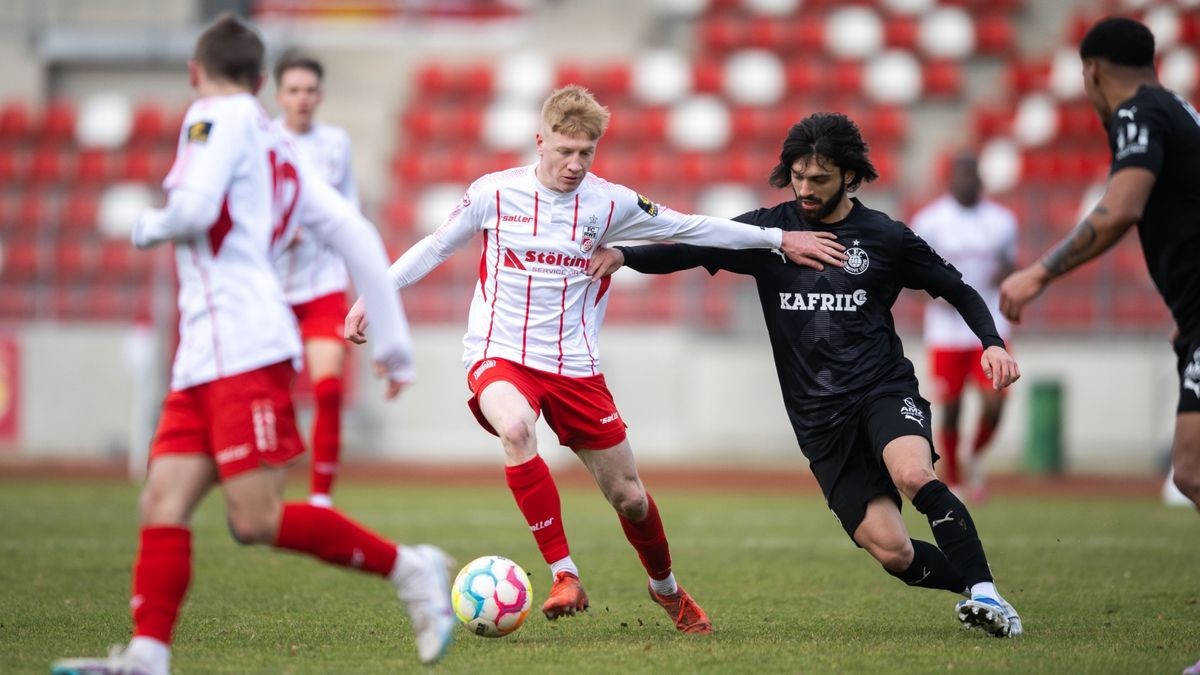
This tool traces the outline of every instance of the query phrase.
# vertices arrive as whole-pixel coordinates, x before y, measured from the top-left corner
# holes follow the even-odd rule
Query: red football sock
[[[986,449],[990,441],[993,437],[996,431],[996,425],[987,423],[986,421],[981,420],[976,432],[973,444],[973,457],[979,458]]]
[[[631,521],[623,516],[619,516],[621,525],[628,540],[637,551],[640,559],[650,578],[657,580],[667,579],[671,572],[671,559],[669,547],[659,512],[653,498],[647,493],[648,508],[646,517],[638,522]]]
[[[190,583],[191,575],[191,534],[188,528],[174,526],[146,526],[141,529],[139,547],[133,570],[132,595],[130,603],[134,626],[134,635],[153,638],[167,644],[171,643],[172,632]]]
[[[939,465],[943,470],[941,480],[948,485],[955,486],[959,484],[959,471],[957,451],[958,447],[959,435],[956,429],[942,427],[937,430],[937,450],[941,460]]]
[[[538,455],[522,465],[505,467],[506,480],[516,502],[531,530],[545,561],[549,564],[569,556],[569,548],[562,522],[560,497],[555,483],[544,460]]]
[[[343,395],[342,379],[336,377],[327,377],[314,384],[314,391],[316,406],[313,430],[313,458],[311,472],[311,493],[328,495],[331,491],[338,465],[340,445],[341,410]]]
[[[382,538],[333,509],[315,507],[301,503],[285,503],[274,547],[311,555],[331,564],[358,569],[385,577],[389,575],[394,565],[397,555],[396,545]]]

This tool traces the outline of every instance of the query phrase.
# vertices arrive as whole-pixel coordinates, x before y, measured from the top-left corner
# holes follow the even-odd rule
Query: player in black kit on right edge
[[[966,627],[977,627],[998,638],[1021,634],[1021,618],[996,590],[980,538],[966,506],[935,476],[929,403],[919,395],[917,379],[894,328],[891,309],[902,287],[922,289],[953,304],[985,346],[981,364],[996,388],[1006,387],[1020,376],[1015,362],[1005,350],[984,300],[961,279],[961,274],[904,225],[848,196],[863,182],[878,177],[857,126],[843,114],[817,113],[791,127],[769,182],[777,188],[791,187],[796,198],[734,219],[763,227],[831,232],[845,249],[845,262],[819,270],[797,266],[768,250],[734,251],[678,244],[603,249],[592,259],[592,276],[607,275],[624,264],[640,272],[660,274],[701,266],[713,274],[722,269],[755,277],[785,405],[796,436],[829,505],[848,535],[882,564],[887,572],[910,585],[947,590],[968,597],[956,604],[956,616]],[[901,493],[928,519],[937,545],[910,538],[900,513]]]

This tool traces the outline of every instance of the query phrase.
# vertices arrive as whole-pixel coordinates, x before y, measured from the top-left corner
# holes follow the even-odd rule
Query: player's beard
[[[810,215],[803,209],[803,200],[796,193],[797,212],[802,220],[809,223],[816,223],[821,221],[836,209],[844,197],[846,192],[846,186],[844,182],[840,184],[839,190],[832,197],[825,201],[820,203],[820,206]]]

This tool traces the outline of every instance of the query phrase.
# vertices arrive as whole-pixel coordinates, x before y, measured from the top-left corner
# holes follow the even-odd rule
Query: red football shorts
[[[977,387],[982,391],[991,391],[993,386],[991,379],[986,376],[980,363],[983,352],[982,347],[967,349],[935,348],[928,350],[934,384],[934,399],[941,404],[956,400],[961,397],[968,379],[972,379]],[[1002,395],[1006,390],[1000,390]]]
[[[150,452],[150,461],[169,454],[206,454],[214,460],[221,480],[264,466],[281,466],[303,453],[304,447],[296,427],[290,393],[294,372],[290,362],[284,362],[170,393],[164,402],[162,413]]]
[[[488,358],[473,365],[468,371],[468,385],[472,393],[468,404],[478,423],[491,434],[497,434],[479,408],[478,395],[490,384],[497,381],[507,381],[519,390],[536,414],[544,414],[548,425],[556,434],[561,445],[574,449],[606,449],[617,445],[626,439],[626,426],[607,387],[603,375],[587,377],[569,377],[530,368],[504,359]]]
[[[316,298],[308,302],[291,306],[298,321],[302,340],[306,342],[312,339],[328,339],[343,342],[345,317],[349,313],[344,291],[340,291]]]

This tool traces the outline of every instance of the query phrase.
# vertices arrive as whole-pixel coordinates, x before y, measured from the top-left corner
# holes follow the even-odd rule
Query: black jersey
[[[703,265],[712,275],[721,269],[755,277],[785,404],[799,441],[822,435],[856,409],[868,393],[884,393],[891,389],[914,391],[917,384],[912,363],[903,355],[902,343],[895,331],[891,309],[902,287],[926,290],[935,297],[966,293],[974,297],[968,321],[987,345],[1003,345],[983,300],[961,280],[961,274],[909,228],[881,212],[866,208],[856,198],[848,216],[838,223],[805,223],[798,215],[794,200],[745,214],[735,219],[746,223],[789,230],[827,230],[836,234],[849,258],[844,267],[826,266],[822,272],[789,262],[778,252],[761,249],[731,250],[680,244],[622,247],[626,266],[641,272],[661,274]]]
[[[1170,309],[1182,335],[1186,337],[1200,336],[1200,114],[1185,100],[1173,92],[1158,86],[1142,85],[1134,96],[1119,106],[1109,124],[1109,141],[1112,154],[1111,173],[1130,167],[1140,167],[1153,172],[1156,180],[1138,225],[1138,233],[1151,277]]]

